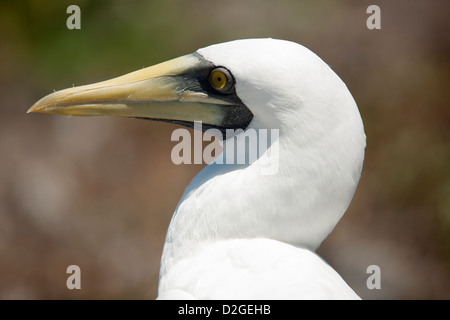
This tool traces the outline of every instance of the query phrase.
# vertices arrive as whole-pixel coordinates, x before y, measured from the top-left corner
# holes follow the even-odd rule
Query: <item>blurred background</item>
[[[364,299],[450,299],[450,29],[450,1],[400,0],[228,1],[100,1],[1,1],[0,7],[0,299],[152,299],[156,297],[160,258],[167,228],[173,212],[187,184],[204,165],[173,165],[169,155],[175,143],[169,140],[175,125],[139,120],[101,117],[95,118],[71,118],[54,115],[26,114],[27,109],[40,98],[54,90],[104,80],[191,52],[208,45],[240,38],[263,37],[281,38],[301,43],[319,55],[344,80],[358,104],[365,126],[367,141],[366,157],[359,187],[346,214],[318,251]],[[381,7],[381,30],[366,29],[367,7],[375,3]],[[381,267],[381,290],[370,290],[366,288],[367,267],[374,264]],[[68,290],[66,268],[73,263],[81,267],[81,290]],[[81,30],[68,30],[66,8],[73,3],[81,8]]]

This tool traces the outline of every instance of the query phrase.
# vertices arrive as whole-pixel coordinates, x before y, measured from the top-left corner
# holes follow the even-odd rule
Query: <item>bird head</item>
[[[222,229],[214,231],[217,236],[221,234],[254,237],[262,235],[315,249],[334,227],[349,205],[359,180],[364,156],[365,138],[362,121],[356,104],[346,86],[327,64],[307,48],[289,41],[270,39],[247,39],[223,43],[200,49],[194,53],[146,68],[109,80],[89,85],[70,88],[52,93],[35,103],[28,112],[51,113],[74,116],[94,116],[105,115],[165,121],[192,127],[195,121],[201,121],[203,130],[214,128],[227,135],[227,129],[279,129],[280,167],[277,177],[258,177],[250,165],[245,175],[239,172],[228,175],[218,175],[216,170],[201,182],[219,180],[225,188],[225,193],[213,185],[192,183],[182,200],[195,199],[196,190],[203,198],[212,195],[202,203],[211,210],[203,222],[201,216],[184,218],[180,211],[196,211],[195,201],[180,203],[176,219],[185,226],[211,222]],[[224,226],[219,221],[225,217],[242,223],[240,228]],[[239,212],[243,204],[248,213],[245,219]],[[244,188],[246,200],[235,201],[242,198]],[[231,166],[225,170],[235,171]],[[212,197],[215,192],[221,197]],[[209,187],[207,191],[198,189]],[[218,199],[224,203],[217,205]]]

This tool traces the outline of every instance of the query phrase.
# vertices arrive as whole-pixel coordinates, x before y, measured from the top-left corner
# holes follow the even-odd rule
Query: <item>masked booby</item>
[[[224,140],[237,139],[248,130],[279,129],[277,141],[279,157],[278,171],[274,174],[263,175],[260,169],[271,150],[272,145],[252,163],[241,165],[212,163],[204,168],[187,188],[176,209],[167,232],[161,263],[158,293],[158,299],[360,299],[338,273],[314,252],[333,229],[346,210],[353,196],[361,174],[366,142],[362,120],[355,101],[343,81],[315,54],[303,46],[289,41],[270,39],[247,39],[223,43],[200,49],[196,52],[104,82],[57,91],[41,99],[28,111],[76,116],[96,116],[103,115],[162,120],[192,127],[194,121],[202,121],[204,130],[211,128],[221,130],[242,128],[243,132]]]

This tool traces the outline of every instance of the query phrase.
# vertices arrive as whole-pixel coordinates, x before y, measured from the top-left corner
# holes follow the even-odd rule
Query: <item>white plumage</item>
[[[270,39],[250,39],[223,43],[198,50],[196,54],[187,55],[107,81],[53,92],[30,107],[29,112],[53,113],[65,115],[88,116],[104,115],[142,118],[174,122],[189,126],[199,120],[216,129],[245,128],[245,132],[228,139],[224,143],[223,160],[231,153],[230,142],[244,140],[249,130],[280,130],[269,146],[255,161],[248,164],[209,164],[188,186],[174,214],[168,230],[162,258],[158,293],[160,299],[182,298],[265,299],[349,299],[358,297],[335,271],[313,252],[333,229],[348,207],[360,177],[364,157],[365,135],[359,111],[345,84],[319,57],[301,45],[286,41]],[[274,153],[278,155],[277,170],[271,174],[263,174]]]
[[[279,129],[279,172],[274,175],[262,175],[259,167],[266,154],[248,166],[210,164],[188,186],[174,214],[167,235],[161,265],[159,289],[159,298],[238,299],[353,299],[359,298],[337,273],[314,252],[340,219],[349,205],[360,177],[364,156],[365,136],[359,111],[345,84],[319,57],[301,45],[286,41],[270,39],[249,39],[219,44],[198,50],[199,55],[216,65],[225,67],[235,76],[237,94],[255,116],[247,129]]]

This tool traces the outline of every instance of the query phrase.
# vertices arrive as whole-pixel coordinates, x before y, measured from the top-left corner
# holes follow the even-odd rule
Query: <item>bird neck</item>
[[[362,164],[364,147],[360,139],[345,139],[337,143],[336,136],[343,138],[348,134],[343,126],[336,126],[329,135],[323,135],[312,143],[306,144],[298,135],[302,133],[295,129],[288,132],[281,129],[279,136],[256,161],[248,165],[211,163],[198,174],[187,188],[176,209],[168,230],[161,265],[161,277],[177,262],[195,255],[196,251],[213,242],[228,239],[268,238],[296,246],[315,250],[332,230],[344,213],[352,198],[358,182]],[[271,153],[279,153],[278,169],[274,174],[263,174],[267,164],[267,157]],[[228,151],[225,143],[224,154],[225,159]]]

